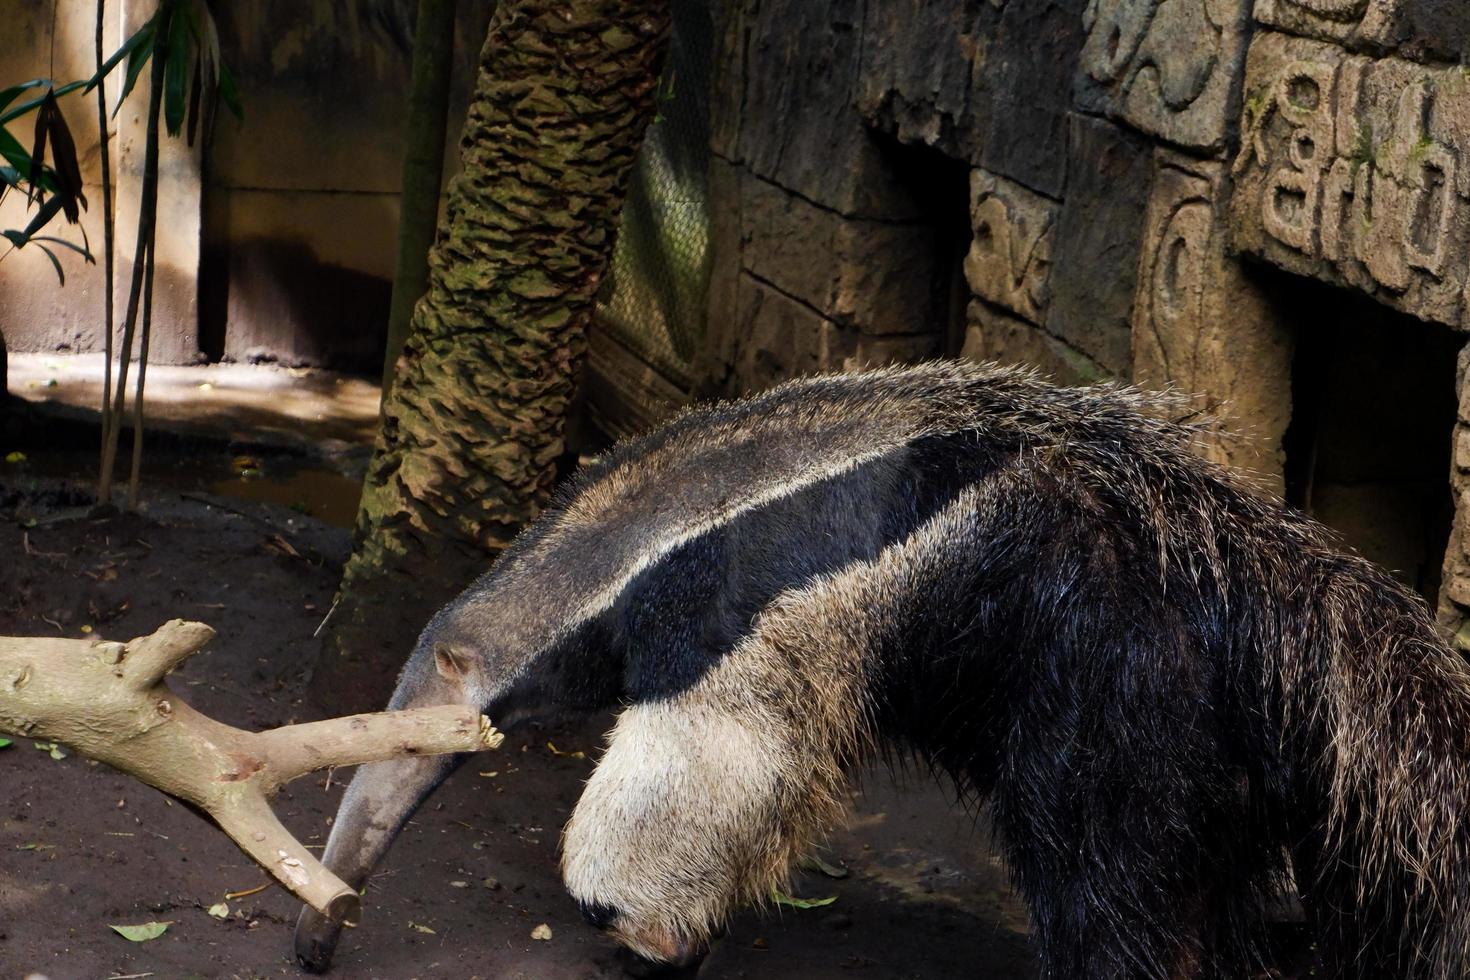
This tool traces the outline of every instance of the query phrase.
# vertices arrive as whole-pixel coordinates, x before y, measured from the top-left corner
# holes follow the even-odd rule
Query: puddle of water
[[[234,476],[209,483],[208,492],[224,497],[286,506],[335,526],[350,528],[354,524],[361,492],[361,482],[326,469],[303,467],[277,473],[279,464],[266,463],[259,477],[245,478]]]
[[[145,486],[185,492],[204,492],[226,498],[285,506],[329,524],[347,528],[353,527],[361,491],[361,482],[330,469],[315,461],[287,456],[260,456],[242,457],[221,453],[190,455],[154,453],[143,458],[142,481]],[[32,449],[22,463],[0,463],[0,482],[18,483],[30,475],[62,478],[91,484],[96,480],[97,455],[73,450],[51,452]],[[126,457],[118,466],[121,482],[125,483]]]

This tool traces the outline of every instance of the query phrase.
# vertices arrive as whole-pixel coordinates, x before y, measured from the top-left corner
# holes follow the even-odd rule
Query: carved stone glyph
[[[977,168],[971,172],[970,186],[973,239],[963,266],[967,281],[973,294],[1034,323],[1043,323],[1059,204],[1015,183]]]
[[[1248,60],[1241,151],[1234,164],[1236,187],[1231,206],[1231,227],[1235,246],[1293,271],[1353,285],[1383,302],[1428,320],[1458,327],[1463,322],[1470,258],[1470,78],[1459,68],[1433,69],[1403,60],[1350,55],[1332,44],[1268,33],[1253,42]]]
[[[1348,47],[1377,50],[1398,49],[1407,56],[1422,57],[1440,56],[1447,61],[1465,53],[1470,39],[1470,23],[1463,0],[1257,0],[1255,14],[1257,21],[1293,33],[1335,42]]]
[[[1347,42],[1379,36],[1387,29],[1399,0],[1258,0],[1255,15],[1260,22],[1289,31],[1341,42]]]
[[[1077,102],[1082,108],[1107,114],[1177,144],[1196,149],[1219,149],[1226,141],[1249,30],[1251,0],[1090,0],[1083,18],[1087,35],[1077,87]]]
[[[1281,493],[1283,472],[1281,441],[1291,415],[1290,377],[1291,337],[1262,293],[1226,251],[1225,228],[1219,205],[1225,165],[1158,150],[1137,282],[1132,335],[1134,381],[1145,387],[1171,389],[1199,396],[1188,408],[1216,417],[1218,426],[1199,448],[1212,459],[1247,471],[1273,492]]]
[[[1460,352],[1457,368],[1458,410],[1454,432],[1450,483],[1455,504],[1455,517],[1446,548],[1437,613],[1440,623],[1453,633],[1456,645],[1462,650],[1470,651],[1470,346]]]

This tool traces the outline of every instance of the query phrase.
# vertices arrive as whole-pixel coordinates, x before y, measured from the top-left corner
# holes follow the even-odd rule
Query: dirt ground
[[[228,500],[225,509],[159,486],[149,495],[147,515],[88,520],[84,493],[0,465],[0,634],[130,639],[175,616],[204,620],[218,629],[219,638],[169,680],[194,706],[235,725],[265,727],[310,719],[302,692],[317,648],[312,635],[328,607],[347,546],[347,532],[280,506]],[[20,739],[0,752],[0,978],[255,977],[298,975],[290,944],[297,904],[276,887],[232,901],[223,922],[206,912],[228,892],[249,889],[268,880],[227,839],[185,808],[109,769],[69,754],[59,760]],[[582,921],[560,886],[556,866],[558,834],[595,759],[606,718],[570,728],[519,732],[499,751],[474,757],[422,809],[369,884],[362,924],[343,939],[332,975],[353,978],[469,977],[567,980],[624,975],[610,943]],[[702,978],[1024,978],[1036,975],[1023,915],[974,821],[922,774],[903,792],[879,772],[854,789],[852,824],[834,835],[825,859],[849,871],[840,881],[815,872],[802,874],[793,891],[808,898],[837,897],[828,907],[739,917],[698,974]],[[282,818],[306,843],[321,845],[349,772],[293,783],[277,801]],[[170,921],[163,937],[135,945],[108,926]],[[553,931],[549,942],[529,938],[542,922]]]

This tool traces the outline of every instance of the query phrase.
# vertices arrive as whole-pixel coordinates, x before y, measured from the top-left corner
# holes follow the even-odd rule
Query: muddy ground
[[[283,506],[211,499],[156,485],[144,517],[85,518],[86,494],[13,466],[0,468],[0,635],[134,637],[175,616],[201,619],[218,628],[219,638],[169,680],[194,706],[237,726],[266,727],[311,719],[303,694],[317,646],[311,635],[329,607],[348,533]],[[267,880],[227,839],[185,808],[107,768],[70,755],[58,760],[20,739],[0,752],[0,980],[40,973],[52,978],[296,976],[289,940],[298,905],[276,887],[229,902],[224,922],[206,912],[228,892],[253,888]],[[344,938],[332,975],[352,978],[469,977],[567,980],[624,975],[607,940],[582,922],[558,883],[557,836],[593,763],[606,718],[512,736],[501,751],[476,756],[425,805],[369,885],[362,925]],[[796,895],[837,900],[824,908],[740,915],[698,975],[702,978],[1024,978],[1036,975],[1023,915],[974,822],[921,773],[902,792],[881,772],[854,789],[852,825],[834,834],[826,858],[849,872],[840,880],[809,871],[796,880]],[[350,773],[342,771],[289,786],[277,803],[284,820],[306,843],[320,845]],[[152,942],[130,944],[108,926],[170,921],[168,932]],[[542,922],[553,932],[549,942],[529,938]]]

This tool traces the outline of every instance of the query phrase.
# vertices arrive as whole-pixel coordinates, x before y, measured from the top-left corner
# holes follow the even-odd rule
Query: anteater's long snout
[[[438,756],[429,758],[407,757],[361,766],[343,797],[323,858],[324,864],[353,888],[360,888],[417,807],[465,757]],[[303,907],[295,930],[294,949],[299,965],[313,973],[324,973],[329,967],[345,924],[331,920],[309,907]]]

